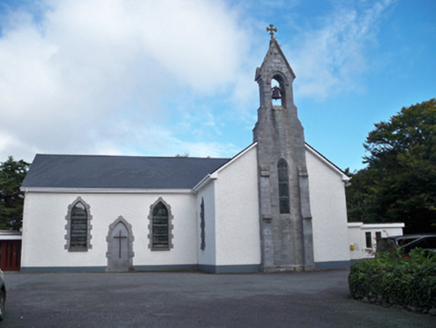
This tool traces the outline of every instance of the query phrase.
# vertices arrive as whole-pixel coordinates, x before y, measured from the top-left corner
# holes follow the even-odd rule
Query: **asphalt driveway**
[[[122,274],[106,273],[5,273],[7,291],[6,316],[0,326],[7,327],[348,327],[436,327],[436,317],[362,303],[348,298],[347,270],[298,273],[257,274],[208,274],[193,272],[126,273]]]

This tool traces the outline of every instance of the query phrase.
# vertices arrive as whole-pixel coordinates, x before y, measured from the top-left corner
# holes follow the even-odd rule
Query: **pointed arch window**
[[[204,203],[204,199],[202,198],[200,209],[200,217],[201,223],[200,221],[201,237],[201,243],[200,248],[201,250],[205,250],[206,245],[205,238],[205,220]]]
[[[290,207],[289,186],[288,165],[286,161],[284,159],[280,159],[278,163],[278,174],[279,196],[279,206],[280,212],[281,214],[290,213]]]
[[[149,236],[148,236],[150,240],[149,247],[152,250],[169,250],[173,248],[172,241],[172,231],[173,227],[172,223],[173,215],[172,217],[170,206],[164,202],[162,198],[159,198],[157,202],[150,207],[149,224]]]
[[[67,232],[65,237],[67,242],[64,248],[71,252],[78,251],[86,251],[92,248],[90,241],[91,237],[90,231],[92,227],[90,224],[90,221],[92,217],[90,214],[90,206],[79,197],[68,207],[68,213],[66,217],[67,223],[66,227]]]

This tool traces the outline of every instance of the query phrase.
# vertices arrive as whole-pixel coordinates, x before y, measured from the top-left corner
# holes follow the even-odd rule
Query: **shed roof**
[[[207,175],[229,161],[229,159],[219,158],[164,157],[103,156],[89,155],[53,155],[37,154],[22,184],[22,188],[81,188],[146,189],[191,189]]]

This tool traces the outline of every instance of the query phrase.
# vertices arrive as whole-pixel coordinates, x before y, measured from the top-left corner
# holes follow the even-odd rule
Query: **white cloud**
[[[263,5],[242,0],[235,3],[223,0],[165,0],[155,1],[133,0],[42,0],[33,2],[29,12],[25,8],[11,12],[0,20],[0,161],[10,155],[30,161],[35,152],[52,153],[88,153],[170,155],[188,153],[192,156],[231,156],[241,149],[231,144],[220,145],[213,140],[225,133],[225,122],[242,121],[244,127],[254,124],[258,102],[257,84],[253,81],[255,67],[260,65],[267,48],[267,35],[260,37],[259,31],[265,32],[265,18],[273,14],[278,17],[293,17],[296,24],[299,14],[292,14],[306,2],[297,1],[290,7],[284,2]],[[354,79],[366,69],[365,48],[373,39],[382,14],[390,2],[362,2],[358,9],[342,3],[333,15],[325,17],[321,29],[305,22],[292,42],[292,50],[286,43],[283,47],[298,77],[297,94],[324,99],[331,93],[358,87]],[[286,29],[279,27],[283,37]],[[263,18],[263,11],[271,13]],[[285,36],[278,41],[287,41]]]
[[[132,146],[129,150],[129,153],[137,155],[154,155],[171,156],[189,154],[190,157],[203,157],[207,156],[212,157],[231,157],[240,151],[240,148],[231,143],[222,144],[214,141],[203,141],[195,142],[185,141],[175,137],[173,133],[168,128],[157,125],[144,129],[139,129],[131,134]],[[102,153],[111,154],[117,154],[115,146],[107,142]]]
[[[291,55],[293,66],[299,78],[298,93],[302,96],[309,96],[323,99],[333,94],[348,90],[359,89],[359,75],[368,70],[366,59],[366,48],[376,41],[378,27],[382,18],[382,14],[394,1],[387,0],[385,1],[373,2],[359,1],[356,6],[350,6],[345,2],[340,3],[333,14],[325,17],[321,29],[310,29],[299,34],[293,41],[298,47],[288,51]]]
[[[101,152],[102,148],[112,153],[118,153],[129,144],[133,129],[153,130],[155,126],[164,126],[174,118],[167,118],[170,108],[164,107],[188,91],[194,95],[206,95],[228,87],[239,73],[240,62],[248,48],[243,30],[237,28],[238,18],[222,1],[170,0],[154,1],[124,0],[55,0],[42,2],[42,13],[37,19],[24,11],[12,12],[2,24],[2,34],[0,40],[0,146],[0,158],[5,158],[9,155],[30,160],[35,152],[72,153]],[[192,144],[187,147],[201,149],[205,144]],[[176,146],[183,143],[170,138],[165,138]]]

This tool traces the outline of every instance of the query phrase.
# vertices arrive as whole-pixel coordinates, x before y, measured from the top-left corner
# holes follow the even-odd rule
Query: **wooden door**
[[[21,240],[0,240],[0,268],[4,271],[20,271],[21,253]]]

